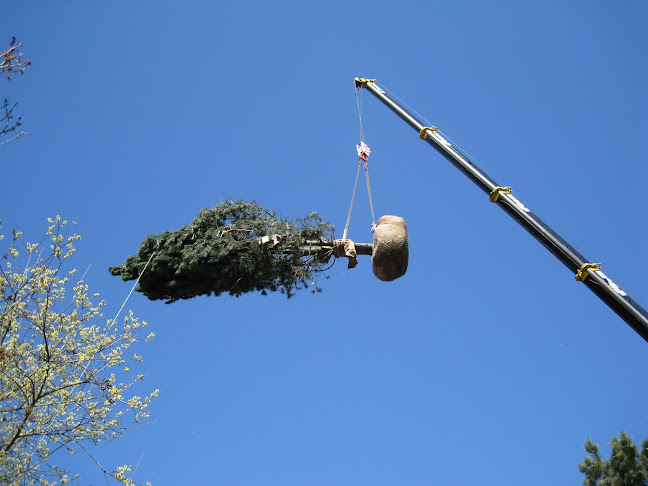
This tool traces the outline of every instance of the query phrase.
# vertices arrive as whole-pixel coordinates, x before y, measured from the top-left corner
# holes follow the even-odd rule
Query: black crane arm
[[[376,84],[374,79],[356,78],[354,82],[357,88],[365,88],[419,133],[420,138],[427,142],[486,193],[490,195],[490,199],[512,217],[575,274],[577,280],[581,281],[636,331],[648,343],[648,312],[602,272],[598,264],[591,263],[511,194],[510,189],[500,186],[477,166],[464,154],[445,139],[435,127],[426,127],[423,122],[405,108]]]

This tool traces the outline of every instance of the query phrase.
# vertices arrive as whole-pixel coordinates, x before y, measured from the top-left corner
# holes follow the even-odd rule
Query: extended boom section
[[[429,127],[390,96],[376,84],[374,80],[363,78],[355,78],[355,87],[367,89],[415,130],[419,133],[419,137],[432,146],[487,194],[491,202],[495,203],[511,216],[573,272],[577,280],[581,281],[622,318],[641,336],[648,342],[648,312],[602,272],[599,264],[591,263],[511,194],[511,189],[499,185],[471,161],[468,157],[446,140],[436,127]]]

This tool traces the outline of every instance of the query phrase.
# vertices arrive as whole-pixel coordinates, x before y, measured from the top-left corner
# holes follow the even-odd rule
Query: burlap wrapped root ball
[[[373,273],[379,279],[383,281],[392,281],[404,275],[407,271],[409,254],[407,229],[405,219],[399,216],[385,215],[380,218],[374,232],[374,238],[372,258]]]

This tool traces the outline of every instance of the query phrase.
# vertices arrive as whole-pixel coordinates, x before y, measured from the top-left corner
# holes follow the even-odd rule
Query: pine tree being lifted
[[[164,300],[169,303],[202,295],[219,295],[226,293],[237,297],[244,293],[258,291],[264,294],[278,291],[292,298],[296,290],[310,288],[313,293],[320,292],[317,282],[320,273],[326,269],[332,256],[349,258],[349,268],[355,267],[358,255],[371,255],[373,271],[377,278],[384,281],[394,280],[405,274],[408,263],[408,245],[405,219],[394,216],[382,216],[375,229],[374,244],[356,243],[348,239],[332,240],[333,226],[320,218],[317,213],[292,221],[278,216],[277,211],[264,209],[255,202],[225,200],[212,209],[203,209],[191,223],[177,230],[147,236],[141,244],[137,255],[128,257],[124,265],[108,267],[112,275],[119,276],[126,281],[139,279],[137,290],[143,293],[151,300]]]
[[[130,256],[123,265],[108,268],[112,275],[120,275],[124,281],[137,279],[140,275],[138,290],[152,300],[165,300],[169,303],[202,295],[218,295],[225,293],[236,296],[257,290],[263,294],[278,291],[290,297],[299,289],[311,288],[314,293],[322,290],[316,285],[318,274],[324,270],[334,251],[331,245],[326,245],[333,232],[333,226],[325,222],[315,213],[293,221],[279,217],[276,211],[269,211],[252,202],[227,200],[210,209],[203,209],[192,222],[176,231],[166,231],[160,235],[148,235],[140,246],[137,256]]]

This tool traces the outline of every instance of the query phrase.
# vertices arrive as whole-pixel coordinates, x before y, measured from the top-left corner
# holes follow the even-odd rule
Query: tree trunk
[[[333,251],[333,241],[325,241],[323,242],[314,242],[314,244],[302,248],[306,251],[310,254],[328,253]],[[357,255],[367,255],[371,256],[373,251],[373,243],[355,243],[355,247]]]

